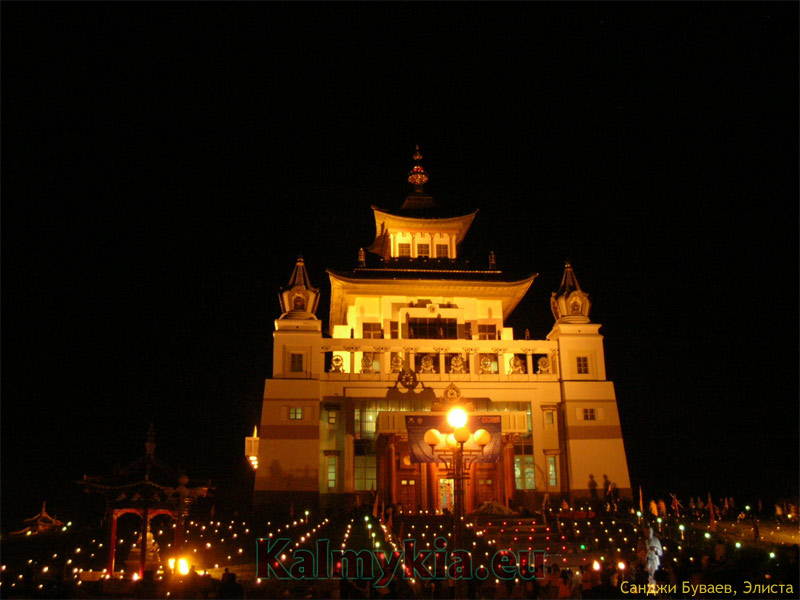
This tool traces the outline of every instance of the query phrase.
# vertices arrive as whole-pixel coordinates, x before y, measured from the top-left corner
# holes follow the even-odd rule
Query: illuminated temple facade
[[[607,380],[600,324],[590,322],[590,299],[581,289],[570,265],[566,265],[561,286],[551,297],[554,325],[545,339],[516,339],[506,320],[530,288],[537,274],[511,278],[498,269],[492,253],[484,269],[459,261],[459,248],[477,214],[444,215],[423,188],[427,178],[418,149],[409,179],[414,188],[398,211],[373,207],[376,228],[374,244],[358,251],[357,266],[351,271],[328,270],[331,288],[328,332],[317,315],[320,292],[311,285],[302,257],[280,296],[282,314],[275,322],[272,378],[266,381],[260,425],[245,450],[255,468],[255,507],[320,506],[326,510],[345,510],[376,495],[387,505],[402,504],[404,511],[453,509],[454,476],[443,463],[416,462],[410,447],[407,417],[443,416],[450,406],[463,405],[472,416],[500,417],[499,452],[497,460],[470,464],[464,492],[466,513],[490,500],[513,507],[539,508],[546,493],[551,501],[589,497],[591,475],[602,498],[604,474],[624,496],[630,496],[630,484],[613,383]]]

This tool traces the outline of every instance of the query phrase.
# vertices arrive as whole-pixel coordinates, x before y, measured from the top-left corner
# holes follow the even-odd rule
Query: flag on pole
[[[644,514],[643,502],[643,498],[642,487],[643,486],[639,485],[639,502],[640,512]]]
[[[757,545],[758,544],[760,540],[760,535],[758,523],[758,520],[755,514],[752,516],[753,524],[754,541]]]
[[[717,525],[716,520],[713,502],[709,491],[708,496],[709,521],[711,530],[716,532]]]
[[[375,496],[374,504],[372,513],[373,517],[377,518],[378,517],[379,505],[379,494],[376,493]]]

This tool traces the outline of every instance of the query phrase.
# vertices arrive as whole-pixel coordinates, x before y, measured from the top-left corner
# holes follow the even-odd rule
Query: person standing
[[[647,548],[646,560],[649,579],[649,583],[655,583],[654,575],[660,566],[660,560],[663,555],[663,549],[660,540],[654,535],[654,531],[652,527],[647,527],[648,536],[645,541]]]

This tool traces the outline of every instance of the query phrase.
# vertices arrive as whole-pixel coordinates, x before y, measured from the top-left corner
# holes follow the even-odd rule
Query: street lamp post
[[[425,433],[424,442],[431,447],[431,456],[444,463],[453,474],[454,490],[454,527],[453,550],[464,550],[464,528],[465,504],[464,491],[465,469],[475,462],[483,453],[485,447],[491,440],[491,435],[484,429],[479,429],[473,433],[467,426],[468,417],[466,412],[463,408],[458,407],[451,409],[447,416],[447,422],[453,429],[452,433],[444,434],[435,429],[430,429]],[[463,579],[457,579],[457,593],[459,598],[463,598]],[[471,440],[478,446],[480,450],[463,448]]]

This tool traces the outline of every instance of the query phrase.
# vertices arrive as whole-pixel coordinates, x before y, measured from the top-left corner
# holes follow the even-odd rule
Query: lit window
[[[515,456],[515,481],[517,490],[535,490],[535,476],[533,456],[529,455],[523,455],[521,456]]]
[[[290,372],[303,372],[303,355],[301,354],[292,353],[290,356]]]
[[[458,328],[457,319],[453,318],[409,318],[409,337],[413,339],[458,339]]]
[[[327,457],[327,470],[328,490],[336,488],[336,464],[337,462],[335,454]]]
[[[354,456],[354,481],[355,491],[368,491],[375,487],[377,482],[376,471],[376,458],[374,454],[368,455]]]
[[[496,325],[484,325],[478,324],[478,340],[493,340],[497,338]]]
[[[355,430],[355,435],[356,439],[374,439],[375,435],[378,412],[375,408],[367,409],[354,408]]]
[[[552,489],[557,487],[557,477],[556,460],[556,456],[550,454],[547,458],[548,472],[549,485]]]
[[[380,323],[362,323],[363,338],[367,339],[371,339],[382,338],[383,336],[381,325]]]
[[[436,244],[436,258],[448,258],[449,253],[449,249],[447,244]]]
[[[398,243],[398,256],[403,257],[411,257],[411,243]]]
[[[417,244],[417,253],[418,257],[430,257],[430,245],[426,243]]]
[[[577,374],[588,374],[589,372],[588,357],[583,356],[579,356],[577,359]]]
[[[329,410],[327,414],[328,414],[328,424],[335,425],[337,421],[337,415],[338,411],[336,410]]]
[[[303,420],[303,408],[294,407],[290,407],[289,412],[289,420]]]
[[[584,409],[583,410],[583,420],[589,421],[589,420],[593,421],[596,420],[596,413],[594,408],[586,408]]]

